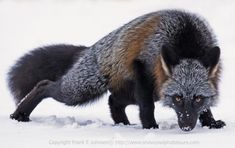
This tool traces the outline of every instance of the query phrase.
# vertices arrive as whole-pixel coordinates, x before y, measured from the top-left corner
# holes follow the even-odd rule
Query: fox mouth
[[[194,129],[189,126],[185,126],[183,127],[179,127],[184,131],[192,131],[190,130]]]
[[[193,130],[195,127],[196,123],[185,124],[179,123],[179,126],[181,130],[187,132]]]

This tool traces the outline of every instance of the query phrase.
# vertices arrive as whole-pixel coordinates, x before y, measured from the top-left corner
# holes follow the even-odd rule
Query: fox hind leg
[[[13,119],[20,121],[26,122],[29,121],[29,117],[31,113],[34,109],[44,98],[49,97],[48,94],[48,88],[52,86],[53,84],[53,82],[48,80],[43,80],[39,82],[38,82],[36,86],[25,96],[17,106],[17,108],[14,113],[10,115],[10,118]]]
[[[99,69],[93,57],[90,56],[93,55],[89,52],[80,59],[82,60],[78,60],[69,71],[58,80],[54,82],[49,80],[44,80],[39,82],[33,89],[22,101],[18,106],[16,110],[10,117],[19,121],[29,121],[29,116],[34,109],[44,98],[51,97],[56,100],[65,104],[71,106],[81,105],[85,103],[91,102],[98,98],[107,91],[107,83],[105,78],[100,74]]]

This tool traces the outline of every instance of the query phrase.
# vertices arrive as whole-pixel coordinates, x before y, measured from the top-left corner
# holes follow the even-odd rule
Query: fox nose
[[[190,113],[186,113],[184,114],[180,114],[178,117],[178,123],[180,128],[184,131],[192,131],[190,130],[194,129],[195,126],[197,121],[197,117],[194,115]]]

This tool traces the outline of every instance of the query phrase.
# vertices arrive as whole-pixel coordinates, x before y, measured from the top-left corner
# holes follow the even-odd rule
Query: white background
[[[0,147],[43,147],[94,147],[94,143],[98,142],[97,147],[141,147],[145,146],[152,147],[198,147],[206,145],[209,146],[234,146],[235,130],[235,76],[235,53],[234,49],[235,37],[235,1],[231,0],[225,0],[221,1],[217,0],[178,0],[176,1],[170,0],[84,0],[0,0]],[[224,129],[212,130],[205,128],[201,128],[199,123],[192,132],[187,133],[183,132],[178,128],[176,116],[172,110],[166,107],[162,107],[160,103],[156,103],[155,117],[160,126],[160,129],[142,130],[138,116],[138,106],[131,106],[127,108],[127,113],[131,123],[136,125],[127,126],[119,125],[114,127],[111,119],[107,102],[108,95],[106,95],[99,101],[93,104],[82,107],[68,107],[51,99],[44,100],[34,111],[31,116],[32,122],[28,123],[19,123],[9,119],[9,114],[13,112],[15,107],[12,97],[7,87],[6,78],[9,69],[19,57],[36,47],[53,44],[64,43],[90,46],[108,33],[126,23],[134,18],[144,14],[166,8],[176,8],[185,9],[200,14],[208,20],[217,35],[222,54],[223,68],[223,73],[221,78],[220,93],[220,101],[217,107],[213,107],[213,112],[216,119],[222,119],[228,124]]]

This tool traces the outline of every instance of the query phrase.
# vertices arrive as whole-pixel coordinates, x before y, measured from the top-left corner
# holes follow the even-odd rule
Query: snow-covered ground
[[[231,147],[235,145],[235,107],[235,93],[234,89],[235,77],[235,52],[233,46],[235,42],[235,1],[231,0],[196,0],[178,0],[176,1],[168,0],[82,0],[0,0],[0,97],[0,148],[26,147],[102,147],[170,147],[199,147],[208,146],[212,147],[216,146]],[[201,128],[199,124],[192,132],[183,132],[178,128],[176,116],[171,109],[163,107],[158,103],[156,103],[155,117],[160,126],[160,129],[143,130],[138,119],[138,106],[131,106],[127,108],[127,113],[130,120],[133,125],[129,126],[118,125],[114,126],[110,116],[109,109],[107,103],[108,94],[104,96],[101,100],[93,104],[82,107],[68,107],[51,99],[44,100],[34,111],[31,116],[32,122],[24,123],[19,123],[9,119],[9,114],[13,112],[15,108],[14,103],[7,87],[6,80],[6,73],[15,60],[33,48],[44,45],[60,43],[68,43],[78,45],[82,44],[89,46],[111,31],[134,18],[149,12],[166,8],[180,8],[196,12],[204,16],[210,23],[218,37],[222,51],[222,55],[224,70],[221,80],[221,89],[220,101],[217,107],[213,108],[214,118],[223,120],[228,124],[225,128],[217,130],[212,130],[205,128]]]

